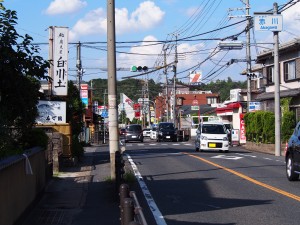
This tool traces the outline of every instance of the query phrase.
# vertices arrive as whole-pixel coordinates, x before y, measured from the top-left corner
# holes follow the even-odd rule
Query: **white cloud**
[[[142,2],[136,10],[130,14],[126,8],[117,9],[115,10],[116,26],[116,30],[117,34],[128,33],[135,31],[147,30],[156,26],[161,22],[165,13],[157,6],[151,1]],[[101,34],[105,33],[107,28],[106,19],[106,11],[101,8],[92,11],[87,14],[75,24],[70,33],[70,38],[75,39],[81,36],[95,34]]]
[[[299,3],[291,7],[282,13],[283,17],[283,31],[287,31],[285,32],[280,32],[279,34],[280,40],[282,40],[287,41],[295,38],[299,38],[300,30],[300,20]]]
[[[118,67],[129,67],[133,65],[140,66],[148,66],[149,68],[153,66],[155,61],[156,60],[158,55],[161,51],[161,46],[160,44],[156,45],[156,41],[159,41],[153,36],[149,35],[144,38],[142,43],[138,46],[134,47],[131,48],[129,52],[130,54],[126,54],[122,53],[118,55],[120,64]],[[138,54],[142,52],[142,55]]]
[[[46,10],[46,14],[53,15],[62,14],[71,13],[75,12],[79,10],[87,5],[87,3],[86,1],[78,0],[55,0],[51,2],[49,6]]]

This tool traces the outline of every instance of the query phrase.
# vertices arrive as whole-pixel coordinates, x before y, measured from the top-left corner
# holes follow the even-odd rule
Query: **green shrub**
[[[294,112],[290,111],[288,111],[284,113],[282,119],[281,134],[281,138],[283,142],[289,141],[288,140],[293,132],[296,123],[295,118]]]
[[[34,128],[30,130],[22,137],[24,149],[26,149],[34,147],[39,146],[45,149],[47,148],[49,138],[43,129],[35,128]]]

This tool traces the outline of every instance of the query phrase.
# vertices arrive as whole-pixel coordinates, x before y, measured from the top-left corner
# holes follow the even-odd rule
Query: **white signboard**
[[[283,22],[282,15],[255,15],[255,30],[260,31],[282,31],[283,27]]]
[[[261,103],[259,102],[249,102],[249,112],[251,112],[261,110]]]
[[[202,73],[203,72],[199,71],[195,73],[190,73],[190,83],[193,84],[193,83],[197,84],[201,82],[202,78]]]
[[[41,124],[55,124],[66,123],[66,102],[58,101],[39,101],[38,105],[37,106],[39,115],[36,119],[36,123]]]
[[[53,47],[52,51],[53,55],[53,75],[52,73],[53,82],[52,89],[53,95],[64,96],[68,95],[67,94],[68,80],[68,28],[64,27],[53,27],[52,35],[53,43]]]

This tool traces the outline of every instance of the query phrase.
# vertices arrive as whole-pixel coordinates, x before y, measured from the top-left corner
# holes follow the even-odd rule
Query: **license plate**
[[[170,139],[170,136],[166,136],[167,139]]]
[[[216,147],[216,143],[209,143],[209,147],[214,148]]]
[[[132,138],[136,138],[138,136],[132,136]]]

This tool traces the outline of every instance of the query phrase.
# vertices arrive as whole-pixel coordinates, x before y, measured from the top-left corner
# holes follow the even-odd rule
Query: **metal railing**
[[[129,186],[126,184],[121,184],[119,189],[120,203],[121,225],[147,225],[146,219],[145,218],[143,212],[136,195],[134,191],[129,191]]]

